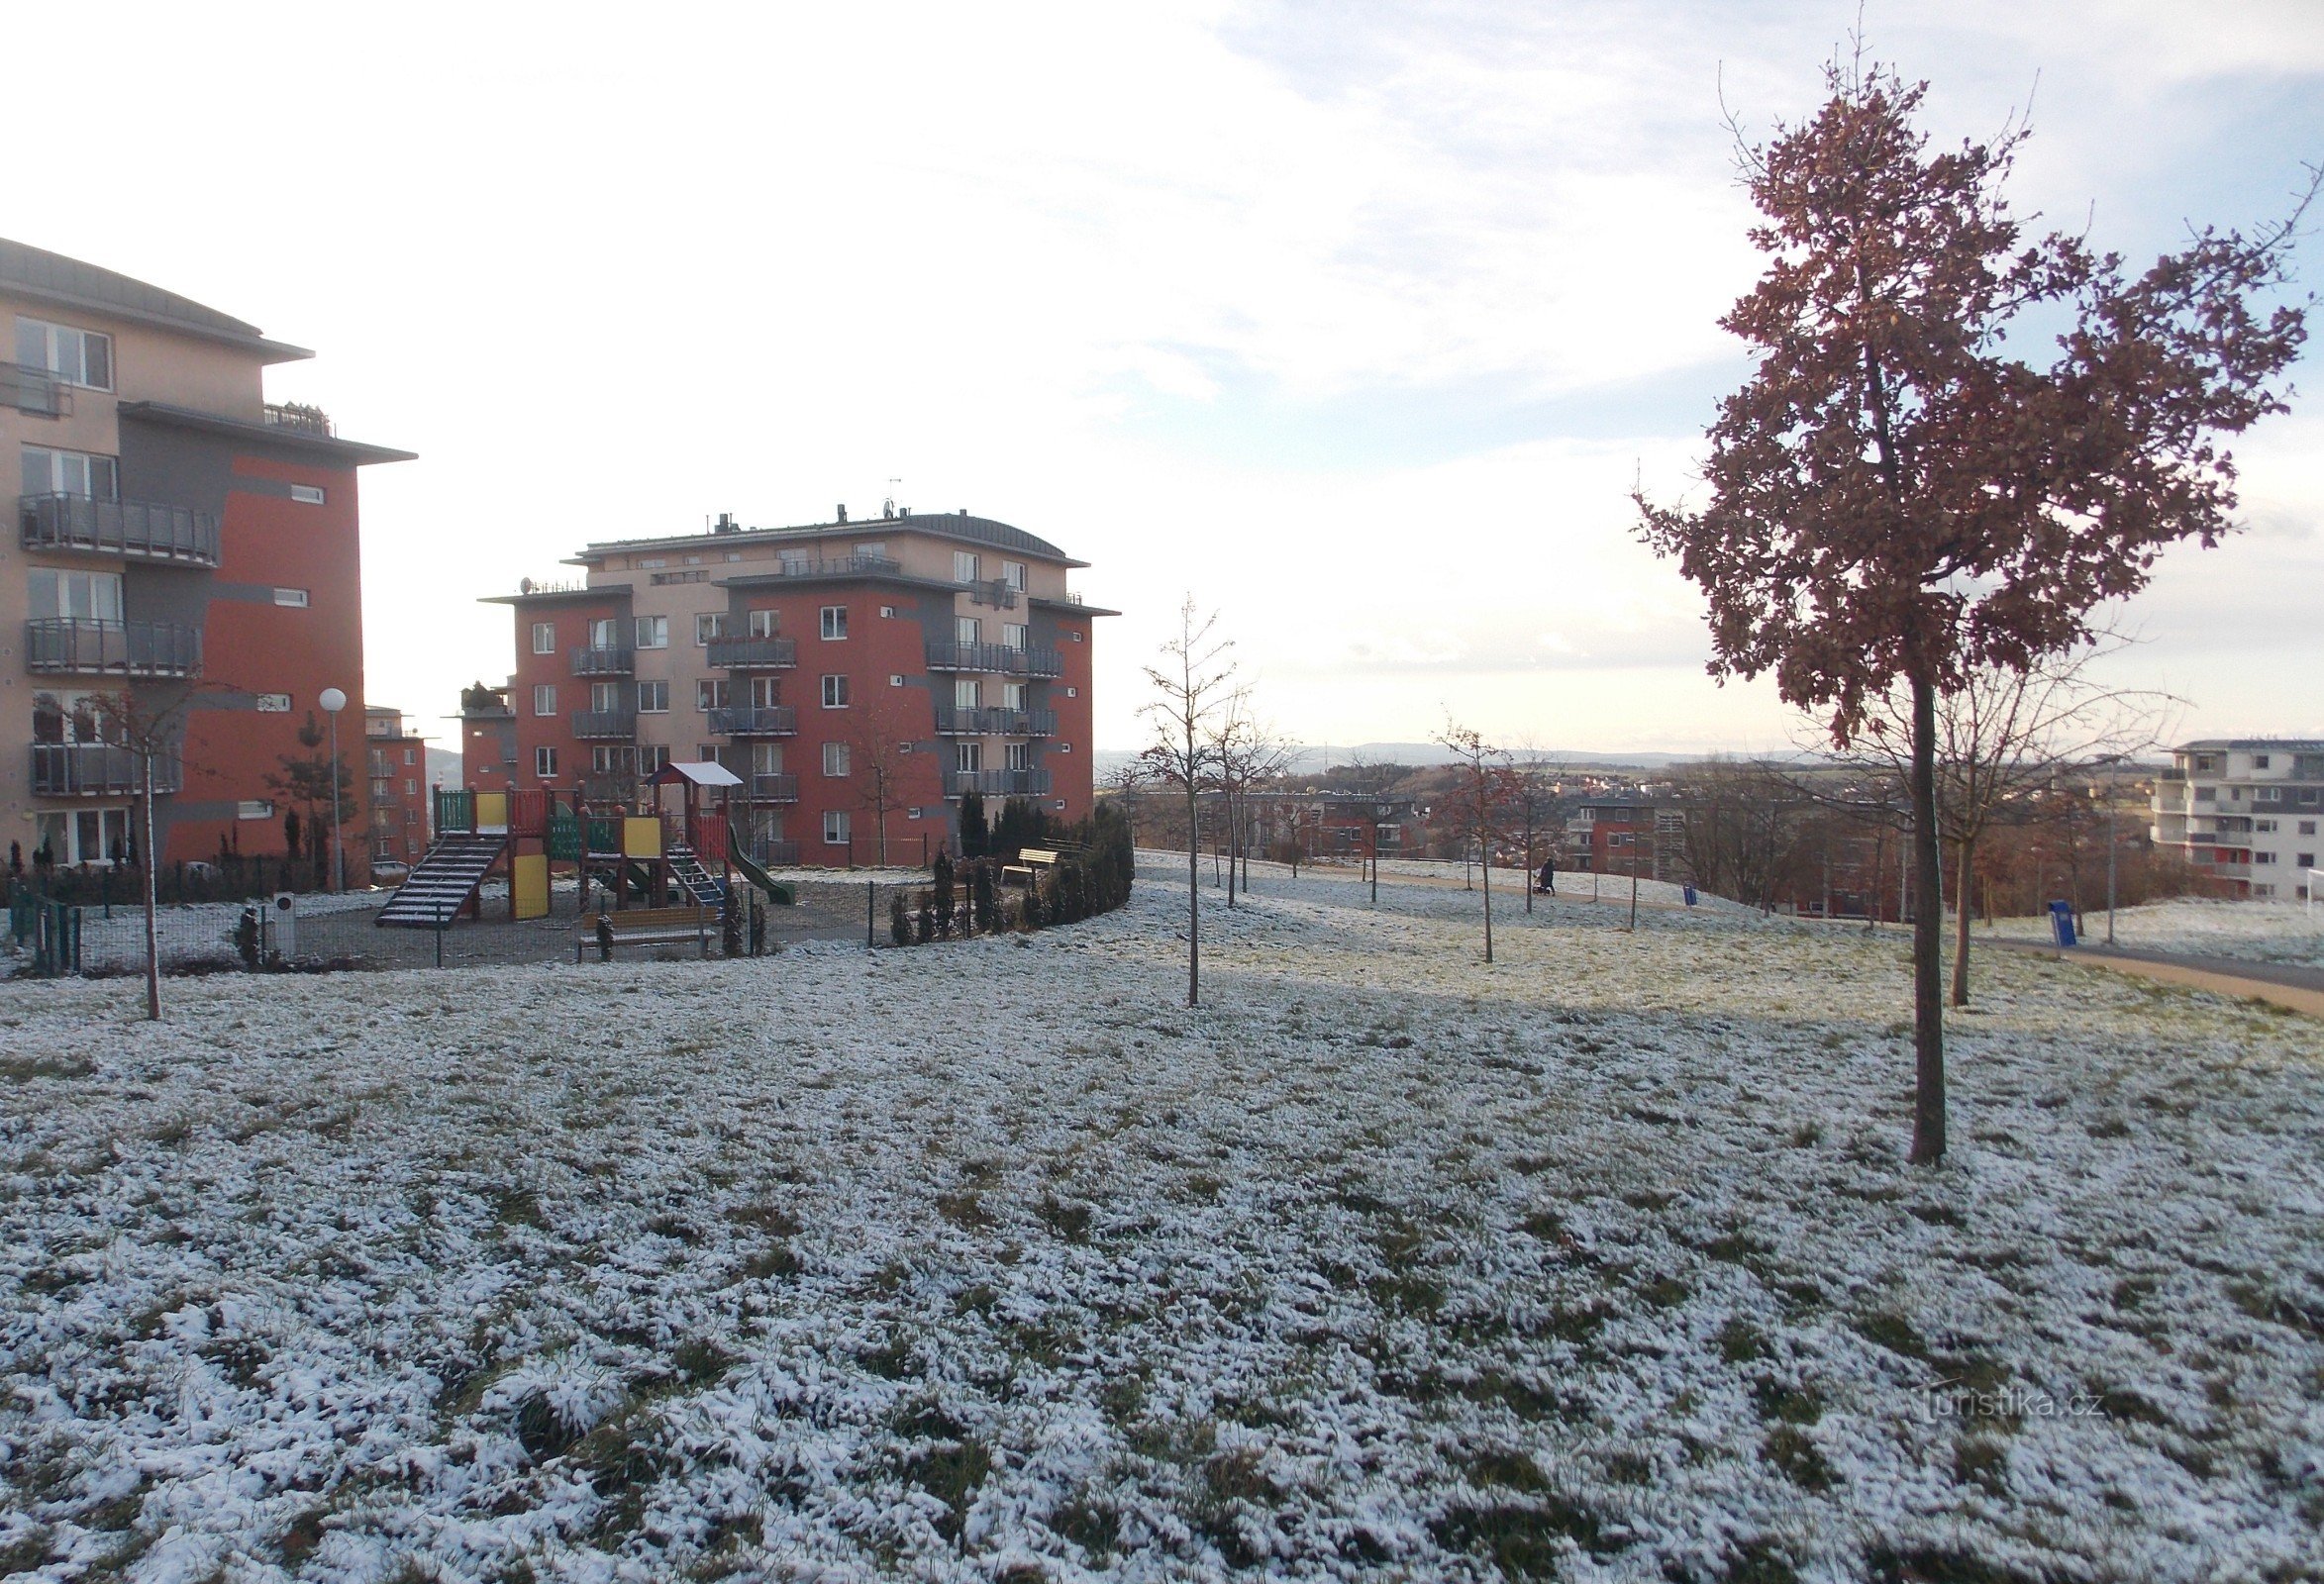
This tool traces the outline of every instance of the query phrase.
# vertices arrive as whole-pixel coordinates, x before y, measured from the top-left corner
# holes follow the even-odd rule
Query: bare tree
[[[1253,714],[1249,688],[1230,691],[1219,725],[1211,740],[1212,782],[1225,801],[1229,836],[1227,905],[1236,907],[1236,867],[1242,865],[1244,890],[1249,890],[1248,795],[1255,785],[1274,779],[1285,773],[1295,750],[1289,741]]]
[[[140,850],[142,857],[147,1018],[152,1022],[160,1019],[159,960],[157,934],[157,874],[159,859],[155,844],[156,760],[165,763],[180,750],[186,717],[202,685],[193,677],[181,681],[86,695],[83,706],[94,714],[97,736],[104,746],[128,752],[138,760],[140,789]]]
[[[1434,740],[1453,754],[1458,772],[1461,821],[1472,832],[1478,847],[1481,865],[1485,962],[1494,961],[1490,884],[1491,852],[1498,810],[1508,794],[1510,779],[1505,752],[1490,743],[1477,730],[1460,725],[1449,716]]]
[[[1535,886],[1537,846],[1542,836],[1556,829],[1561,800],[1559,789],[1565,775],[1566,763],[1528,742],[1511,752],[1503,804],[1511,837],[1522,842],[1526,868],[1525,911],[1531,915]]]
[[[1216,635],[1217,613],[1202,614],[1190,592],[1180,607],[1180,633],[1161,645],[1161,663],[1144,668],[1157,696],[1140,709],[1154,731],[1154,740],[1140,757],[1145,779],[1182,794],[1187,821],[1188,973],[1187,1006],[1199,1005],[1199,797],[1215,768],[1215,740],[1237,692],[1231,640]]]
[[[1972,667],[1961,686],[1940,693],[1936,701],[1935,803],[1938,835],[1955,860],[1957,914],[1949,1001],[1954,1008],[1969,1006],[1972,884],[1977,843],[1994,828],[2032,810],[2040,795],[2073,767],[2135,755],[2160,741],[2179,701],[2160,692],[2104,688],[2088,674],[2093,662],[2124,647],[2124,641],[2107,634],[2098,644],[2041,656],[2026,670],[1994,665]],[[1867,773],[1901,828],[1909,802],[1912,703],[1908,689],[1896,686],[1872,700],[1864,731],[1839,762]],[[1931,897],[1923,905],[1942,908],[1942,897]]]
[[[846,739],[851,780],[860,805],[874,816],[876,837],[876,861],[879,867],[888,866],[888,822],[891,811],[904,805],[904,781],[915,744],[900,690],[881,688],[860,707],[852,711]]]

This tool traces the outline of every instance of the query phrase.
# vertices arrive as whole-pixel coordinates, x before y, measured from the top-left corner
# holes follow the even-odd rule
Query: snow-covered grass
[[[1129,909],[1069,930],[891,952],[814,945],[757,961],[375,974],[174,987],[167,1027],[133,1022],[134,986],[13,984],[0,1014],[0,1564],[55,1576],[157,1579],[1077,1578],[2263,1579],[2313,1569],[2324,1495],[2324,1070],[2313,1021],[2041,959],[1994,953],[1953,1040],[1955,1155],[1935,1172],[1902,1165],[1910,1072],[1900,939],[1738,917],[1557,904],[1502,914],[1494,966],[1477,961],[1474,896],[1414,884],[1371,912],[1354,880],[1302,878],[1206,916],[1206,1006],[1185,1011],[1179,897],[1151,869]]]
[[[2116,942],[2125,948],[2324,967],[2324,905],[2311,911],[2303,901],[2181,898],[2117,911],[2115,918]],[[2046,917],[1995,920],[1994,932],[2005,937],[2050,940],[2050,923]],[[2085,938],[2094,944],[2106,939],[2103,909],[2084,913]]]

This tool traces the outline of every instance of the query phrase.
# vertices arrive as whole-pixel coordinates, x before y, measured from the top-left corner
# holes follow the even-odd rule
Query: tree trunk
[[[1913,1137],[1909,1159],[1916,1164],[1937,1164],[1947,1149],[1941,960],[1943,909],[1935,779],[1935,686],[1925,672],[1912,675],[1912,754],[1911,773],[1913,884],[1919,899],[1913,918],[1914,1038],[1916,1077]]]
[[[1197,814],[1197,791],[1190,777],[1187,788],[1186,798],[1189,823],[1187,851],[1188,855],[1189,945],[1187,1006],[1191,1008],[1199,1004],[1199,826]],[[1189,748],[1189,763],[1193,756]]]
[[[1970,946],[1971,901],[1973,882],[1973,840],[1966,839],[1959,842],[1957,914],[1955,955],[1951,975],[1951,1006],[1965,1009],[1969,1004],[1969,977]]]
[[[1237,886],[1237,874],[1241,834],[1234,793],[1230,791],[1226,794],[1227,830],[1227,905],[1230,910],[1236,908]]]
[[[1480,872],[1483,908],[1485,962],[1490,965],[1493,961],[1493,942],[1490,880],[1490,864],[1489,838],[1480,841]]]
[[[152,753],[149,747],[142,756],[143,814],[145,855],[143,891],[148,1020],[158,1021],[160,1014],[156,906],[157,858],[154,847],[153,795]]]

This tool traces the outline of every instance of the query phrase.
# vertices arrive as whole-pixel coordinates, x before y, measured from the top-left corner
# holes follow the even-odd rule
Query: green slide
[[[795,905],[795,894],[789,886],[773,879],[769,873],[747,854],[744,841],[730,824],[729,829],[729,857],[749,881],[764,893],[772,904],[788,906]]]

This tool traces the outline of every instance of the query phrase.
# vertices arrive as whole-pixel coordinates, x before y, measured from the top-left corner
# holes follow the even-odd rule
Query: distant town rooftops
[[[912,532],[1023,553],[1079,568],[1090,564],[1073,558],[1053,544],[1011,525],[961,512],[951,514],[918,514],[905,507],[897,515],[768,529],[740,527],[725,519],[706,536],[699,533],[591,543],[568,564],[587,564],[613,553],[653,548],[697,546],[705,537],[758,542],[842,536],[858,539],[880,532]]]
[[[266,339],[256,327],[184,297],[114,271],[21,243],[0,239],[0,287],[41,300],[186,333],[234,345],[258,353],[269,363],[313,357],[312,350]]]
[[[2324,739],[2300,739],[2278,738],[2271,739],[2200,740],[2181,744],[2172,750],[2177,753],[2204,751],[2274,751],[2304,753],[2324,752]]]

